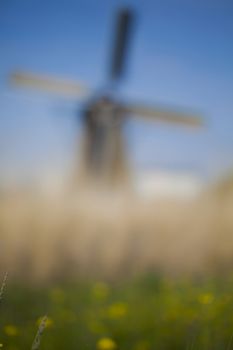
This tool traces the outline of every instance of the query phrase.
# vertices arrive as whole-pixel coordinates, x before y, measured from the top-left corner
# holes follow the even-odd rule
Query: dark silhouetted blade
[[[130,34],[131,34],[134,16],[133,12],[128,9],[121,9],[117,17],[116,30],[115,36],[113,44],[112,62],[111,71],[111,79],[118,79],[123,75],[125,66],[126,57]]]

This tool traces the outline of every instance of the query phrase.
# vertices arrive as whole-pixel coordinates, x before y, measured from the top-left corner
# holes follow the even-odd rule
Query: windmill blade
[[[156,108],[152,108],[140,105],[131,105],[133,106],[128,106],[124,109],[126,113],[132,114],[139,117],[147,119],[165,123],[176,124],[187,127],[195,128],[199,128],[203,126],[204,126],[204,122],[202,118],[200,116],[191,114],[187,114],[169,110]]]
[[[10,75],[10,82],[15,85],[39,90],[70,98],[79,98],[88,95],[88,89],[82,85],[78,83],[68,80],[60,79],[52,77],[30,73],[18,71],[14,72]]]
[[[112,79],[115,80],[119,78],[123,75],[126,61],[126,57],[129,41],[130,35],[132,31],[132,27],[134,19],[134,13],[128,9],[121,9],[117,17],[116,30],[115,37],[113,43],[113,50],[112,55],[111,70],[110,74]]]

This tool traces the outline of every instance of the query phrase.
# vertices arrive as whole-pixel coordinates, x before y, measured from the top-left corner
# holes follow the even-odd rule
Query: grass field
[[[233,220],[232,216],[233,188],[231,180],[230,185],[226,184],[215,191],[204,194],[194,202],[174,202],[158,201],[147,203],[138,202],[135,198],[125,199],[111,196],[97,201],[95,197],[67,198],[46,198],[15,195],[0,199],[0,277],[9,270],[9,276],[2,300],[0,291],[0,348],[8,350],[30,350],[42,317],[48,314],[47,325],[42,335],[40,350],[80,349],[101,350],[194,350],[233,350],[233,278],[231,274],[233,263]]]
[[[0,337],[1,348],[9,350],[30,349],[39,325],[40,319],[43,315],[48,314],[47,325],[42,337],[40,349],[92,349],[107,350],[120,349],[124,350],[175,349],[212,349],[233,349],[233,277],[215,278],[176,279],[160,277],[155,275],[149,274],[126,281],[108,283],[104,282],[76,281],[44,287],[29,287],[9,284],[6,289],[0,311],[1,328]]]

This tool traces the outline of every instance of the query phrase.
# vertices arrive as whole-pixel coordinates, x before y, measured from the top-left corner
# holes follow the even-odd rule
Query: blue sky
[[[75,146],[81,135],[80,121],[74,114],[83,104],[78,101],[70,101],[35,91],[22,90],[11,87],[7,82],[7,76],[12,70],[19,69],[55,75],[85,82],[93,90],[103,84],[107,76],[108,62],[113,29],[115,10],[122,5],[129,5],[137,11],[137,21],[131,44],[126,75],[119,89],[119,95],[127,100],[159,105],[176,106],[200,112],[207,119],[207,127],[197,133],[174,127],[131,119],[127,122],[125,131],[130,159],[135,168],[164,168],[190,170],[208,177],[225,171],[233,167],[233,45],[233,2],[229,0],[134,0],[130,1],[90,0],[0,0],[0,106],[0,163],[2,179],[27,179],[47,171],[67,171],[72,167]]]

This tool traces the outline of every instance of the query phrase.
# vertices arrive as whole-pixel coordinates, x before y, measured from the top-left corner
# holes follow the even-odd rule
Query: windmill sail
[[[58,95],[61,95],[65,97],[78,98],[87,95],[88,89],[81,84],[68,80],[61,79],[48,76],[44,75],[39,75],[37,74],[24,72],[20,71],[21,72],[15,72],[11,74],[10,78],[10,82],[17,86],[21,86],[35,89],[51,93]]]
[[[133,105],[125,107],[125,112],[145,119],[152,120],[165,123],[176,124],[193,128],[198,128],[203,126],[204,124],[203,120],[200,116],[192,114],[187,114],[179,112],[163,109],[155,108],[151,108],[146,106],[140,105]]]
[[[111,67],[111,78],[115,80],[120,78],[123,75],[126,63],[126,57],[128,49],[130,34],[131,36],[133,22],[134,18],[133,13],[127,9],[122,9],[119,13],[117,19],[117,23],[115,36],[113,44],[114,45],[113,49]]]

